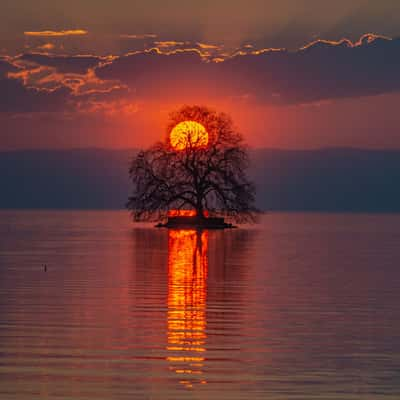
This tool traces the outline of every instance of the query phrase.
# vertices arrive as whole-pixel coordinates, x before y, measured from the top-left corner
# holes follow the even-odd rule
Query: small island
[[[159,228],[184,229],[219,229],[236,228],[236,226],[231,223],[225,222],[224,218],[220,217],[207,217],[187,216],[172,216],[174,217],[169,217],[165,223],[159,223],[155,226]]]

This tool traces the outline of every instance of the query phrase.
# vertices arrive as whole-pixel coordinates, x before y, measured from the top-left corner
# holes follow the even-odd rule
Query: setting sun
[[[207,146],[209,140],[207,131],[203,125],[195,121],[184,121],[179,123],[171,130],[170,135],[170,142],[171,146],[177,150],[182,150],[188,147],[196,147]]]

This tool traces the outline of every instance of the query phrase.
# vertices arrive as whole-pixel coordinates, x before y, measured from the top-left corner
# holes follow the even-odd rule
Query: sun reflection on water
[[[203,373],[205,359],[206,323],[207,274],[208,266],[208,231],[200,232],[194,230],[169,230],[168,255],[168,344],[167,349],[169,353],[167,360],[170,365],[170,369],[181,375],[180,383],[189,388],[193,388],[194,385],[206,383]]]

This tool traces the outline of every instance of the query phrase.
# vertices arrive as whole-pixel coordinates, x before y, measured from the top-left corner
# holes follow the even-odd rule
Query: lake
[[[0,399],[74,399],[325,399],[400,399],[400,215],[271,213],[264,216],[259,224],[234,230],[204,232],[157,229],[148,224],[133,224],[125,211],[1,211],[0,216]]]

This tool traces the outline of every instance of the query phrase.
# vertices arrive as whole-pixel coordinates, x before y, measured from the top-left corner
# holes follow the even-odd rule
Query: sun
[[[208,133],[203,125],[195,121],[187,120],[179,123],[171,130],[169,139],[171,146],[177,150],[183,150],[188,147],[203,147],[208,145],[209,137]]]

